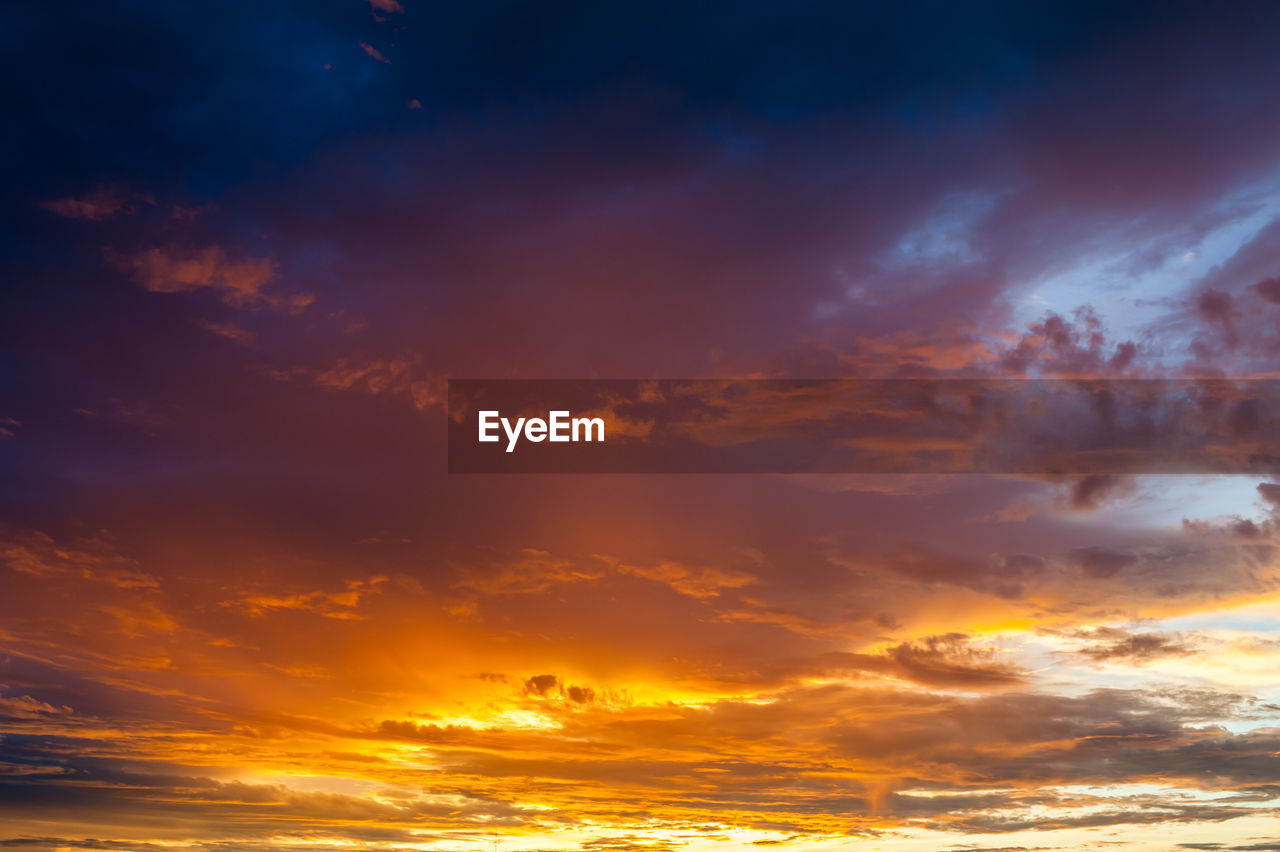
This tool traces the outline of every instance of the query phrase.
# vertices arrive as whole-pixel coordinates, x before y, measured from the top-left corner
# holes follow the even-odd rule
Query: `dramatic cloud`
[[[18,849],[353,852],[833,850],[1269,849],[1280,812],[1280,557],[1279,410],[1264,393],[1280,359],[1280,5],[1126,4],[589,4],[565,9],[378,0],[332,4],[138,2],[111,7],[11,4],[0,10],[10,90],[0,325],[0,847]],[[691,452],[669,473],[450,474],[446,379],[637,379],[589,401],[621,448],[668,438]],[[813,447],[814,423],[831,445],[910,474],[791,473]],[[714,450],[737,466],[784,473],[689,475]],[[765,389],[728,382],[699,397],[688,380],[813,380]],[[839,406],[826,379],[872,379]],[[1063,398],[1035,395],[1042,379],[1060,380]],[[1134,466],[1164,452],[1167,468]]]

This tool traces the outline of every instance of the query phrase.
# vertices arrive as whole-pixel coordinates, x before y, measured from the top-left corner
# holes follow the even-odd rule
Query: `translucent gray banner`
[[[1119,473],[1276,473],[1280,462],[1280,380],[966,380],[902,379],[876,380],[663,380],[452,380],[449,384],[449,471],[453,473],[939,473],[1078,474]]]

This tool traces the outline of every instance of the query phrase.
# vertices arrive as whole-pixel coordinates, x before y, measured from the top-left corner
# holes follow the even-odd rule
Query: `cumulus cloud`
[[[1138,354],[1137,346],[1131,341],[1109,343],[1101,320],[1091,308],[1077,310],[1073,321],[1053,312],[1040,321],[1031,323],[1012,346],[996,344],[1000,369],[1007,375],[1036,375],[1048,377],[1087,377],[1120,375],[1133,364]]]

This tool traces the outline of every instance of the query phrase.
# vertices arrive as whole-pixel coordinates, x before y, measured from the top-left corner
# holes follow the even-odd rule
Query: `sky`
[[[765,848],[894,852],[1280,850],[1280,481],[1257,475],[448,475],[446,385],[449,378],[1049,378],[1276,378],[1280,370],[1280,5],[1262,2],[450,3],[416,0],[17,2],[0,6],[5,125],[0,152],[0,847],[26,850],[664,852]]]

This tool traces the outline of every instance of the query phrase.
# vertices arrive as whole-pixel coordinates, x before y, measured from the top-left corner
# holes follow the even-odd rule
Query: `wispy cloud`
[[[376,48],[365,42],[361,42],[360,46],[365,53],[370,57],[384,64],[391,64],[390,60]]]
[[[39,206],[60,216],[86,221],[103,221],[119,215],[126,215],[134,212],[138,203],[154,205],[156,201],[145,194],[129,193],[107,188],[100,188],[84,195],[40,202]]]

